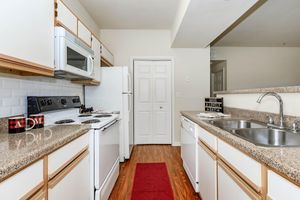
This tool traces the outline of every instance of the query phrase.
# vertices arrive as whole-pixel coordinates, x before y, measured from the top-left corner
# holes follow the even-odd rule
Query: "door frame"
[[[180,143],[174,141],[175,127],[175,120],[174,122],[175,116],[175,102],[174,104],[175,97],[175,93],[174,74],[174,57],[172,56],[131,56],[130,59],[130,67],[129,69],[132,76],[133,83],[132,84],[133,96],[134,94],[134,61],[170,61],[171,63],[171,108],[171,145],[174,146],[180,146]],[[133,118],[135,118],[134,113],[135,113],[133,109]],[[133,126],[135,126],[134,121],[136,120],[133,120]],[[134,95],[133,97],[133,106],[134,104]],[[134,135],[134,139],[135,137],[135,133],[133,133]],[[135,145],[135,140],[134,143]]]
[[[223,89],[224,91],[227,90],[227,60],[212,60],[214,59],[210,60],[210,96],[215,97],[213,96],[217,96],[213,93],[213,91],[214,93],[213,88],[214,75],[212,71],[212,64],[217,63],[225,62],[225,67],[224,65],[220,71],[222,71],[223,77]]]

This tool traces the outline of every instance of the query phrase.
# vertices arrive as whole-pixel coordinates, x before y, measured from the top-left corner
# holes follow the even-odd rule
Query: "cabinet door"
[[[2,54],[20,59],[44,66],[54,68],[54,29],[53,25],[54,21],[54,0],[39,1],[33,0],[8,0],[6,1],[1,1],[0,12],[0,22],[1,26],[0,37],[0,54]]]
[[[259,195],[256,193],[254,191],[251,187],[241,180],[242,179],[238,176],[225,164],[221,162],[218,162],[218,200],[246,200],[257,199],[261,199]]]
[[[90,193],[89,189],[90,185],[90,170],[88,152],[86,151],[71,164],[53,179],[49,183],[48,188],[48,199],[51,200],[65,199],[80,200],[90,200]]]
[[[93,35],[92,37],[92,49],[94,52],[94,66],[93,79],[99,81],[101,81],[101,61],[100,63],[101,57],[101,53],[100,51],[101,45],[97,38],[96,39]]]
[[[104,58],[105,61],[111,63],[109,64],[114,65],[114,57],[112,53],[102,44],[101,45],[101,57]]]
[[[62,1],[58,0],[57,3],[57,15],[56,20],[59,25],[63,26],[75,35],[77,35],[77,17],[66,7]]]
[[[261,173],[262,168],[261,164],[237,149],[220,139],[218,139],[218,149],[219,157],[223,160],[227,162],[227,164],[231,166],[235,171],[239,173],[239,175],[243,177],[243,179],[247,181],[258,193],[262,191],[262,171]]]
[[[285,199],[292,200],[296,200],[300,199],[300,188],[272,171],[268,171],[268,197],[273,200],[280,200]]]
[[[78,22],[78,37],[83,41],[89,46],[91,46],[91,37],[92,37],[91,33],[85,25],[81,23],[83,22],[79,21]]]
[[[199,161],[198,170],[199,190],[201,198],[204,200],[217,200],[217,168],[216,155],[213,154],[204,144],[200,143],[199,143],[197,149],[198,147],[198,163]]]
[[[10,200],[21,199],[26,199],[33,194],[40,188],[43,186],[43,161],[41,160],[37,162],[26,168],[20,172],[0,183],[0,199]]]

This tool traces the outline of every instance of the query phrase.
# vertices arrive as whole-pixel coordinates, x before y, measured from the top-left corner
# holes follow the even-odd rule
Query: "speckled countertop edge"
[[[76,129],[71,132],[67,134],[61,134],[64,136],[56,138],[50,142],[41,144],[38,148],[32,149],[29,150],[31,151],[25,151],[24,153],[20,152],[14,158],[2,159],[0,163],[0,182],[1,182],[13,175],[17,172],[30,165],[41,159],[45,156],[58,149],[79,137],[85,134],[90,130],[90,126],[88,125],[73,125],[74,126],[76,126]],[[61,125],[63,126],[55,126],[51,127],[56,129],[59,127],[61,127],[60,131],[65,131],[65,125]],[[35,132],[41,131],[43,130],[36,129]],[[70,128],[72,125],[70,125],[69,124]],[[6,133],[2,133],[0,134],[4,134]]]
[[[296,147],[275,148],[273,147],[261,147],[257,146],[226,131],[214,126],[210,124],[204,120],[199,118],[196,114],[201,111],[182,111],[181,114],[197,124],[203,128],[231,145],[236,148],[245,153],[259,162],[264,164],[276,172],[280,173],[288,178],[296,184],[300,185],[300,148]]]
[[[213,93],[215,94],[249,94],[270,92],[283,93],[299,93],[300,91],[300,86],[289,86],[285,87],[279,87],[265,88],[261,88],[245,89],[235,90],[221,91],[217,91]]]

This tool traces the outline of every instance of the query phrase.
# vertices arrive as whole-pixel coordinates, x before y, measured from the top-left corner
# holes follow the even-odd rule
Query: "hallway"
[[[182,165],[182,161],[180,157],[180,147],[173,147],[169,145],[138,145],[134,147],[131,159],[126,162],[121,164],[120,171],[120,175],[116,184],[113,190],[109,199],[112,200],[130,200],[132,188],[136,165],[136,163],[157,162],[165,162],[167,166],[171,184],[172,186],[174,197],[177,200],[196,200],[200,199],[197,194],[193,192],[193,189],[184,170]]]

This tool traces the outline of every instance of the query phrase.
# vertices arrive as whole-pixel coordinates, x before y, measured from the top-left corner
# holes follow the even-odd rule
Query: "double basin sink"
[[[271,147],[300,147],[300,134],[294,133],[290,131],[286,130],[282,130],[270,128],[268,128],[266,124],[259,122],[250,120],[236,119],[220,119],[216,120],[212,120],[208,122],[213,125],[229,132],[256,145],[260,146]]]

